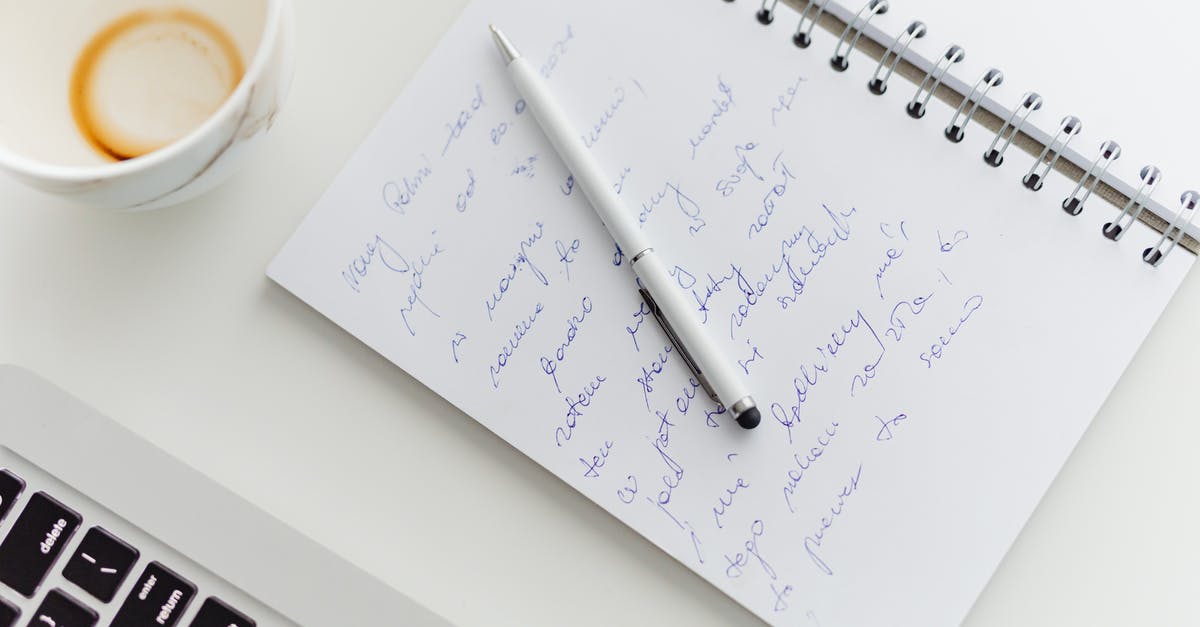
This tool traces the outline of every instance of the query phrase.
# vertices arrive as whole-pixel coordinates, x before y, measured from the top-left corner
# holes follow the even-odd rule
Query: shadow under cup
[[[152,208],[181,202],[214,186],[229,173],[230,153],[241,152],[240,144],[270,124],[290,81],[290,6],[286,0],[0,0],[0,81],[6,96],[0,99],[0,165],[33,186],[95,206],[114,208]]]

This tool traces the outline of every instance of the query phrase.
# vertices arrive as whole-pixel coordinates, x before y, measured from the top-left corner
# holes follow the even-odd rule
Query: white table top
[[[265,278],[266,265],[459,12],[466,1],[343,3],[297,0],[298,70],[289,102],[255,162],[214,193],[181,207],[150,214],[101,213],[75,208],[0,178],[0,359],[37,371],[262,507],[446,616],[464,625],[754,624],[753,616],[440,398]],[[1200,589],[1200,463],[1192,452],[1200,437],[1192,385],[1195,347],[1200,345],[1200,275],[1193,273],[1125,375],[971,614],[967,626],[1138,624],[1191,624],[1200,620],[1196,590]]]

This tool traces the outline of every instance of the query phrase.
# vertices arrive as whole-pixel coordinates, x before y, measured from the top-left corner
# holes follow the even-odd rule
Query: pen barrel
[[[614,190],[612,182],[595,159],[567,115],[557,103],[545,82],[534,67],[523,58],[517,58],[508,65],[509,74],[541,128],[574,178],[575,188],[581,189],[595,211],[621,250],[630,258],[649,247],[648,241],[631,212],[627,210]]]
[[[653,250],[631,212],[627,210],[602,169],[534,67],[522,58],[516,58],[508,66],[509,74],[541,128],[574,178],[575,187],[581,189],[617,244],[626,255],[645,288],[652,296],[682,346],[723,404],[728,408],[749,395],[748,389],[705,328],[664,264]],[[685,361],[683,355],[677,355],[680,362]]]
[[[697,311],[689,302],[661,259],[653,250],[642,256],[634,265],[634,269],[647,291],[651,293],[667,321],[702,373],[707,379],[723,405],[728,409],[734,403],[750,395],[748,390],[732,364],[725,356],[699,318]]]

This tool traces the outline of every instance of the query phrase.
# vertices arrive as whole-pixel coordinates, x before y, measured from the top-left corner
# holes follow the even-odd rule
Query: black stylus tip
[[[737,416],[736,420],[739,425],[745,429],[752,429],[758,426],[761,419],[761,415],[759,411],[756,407],[751,407]]]

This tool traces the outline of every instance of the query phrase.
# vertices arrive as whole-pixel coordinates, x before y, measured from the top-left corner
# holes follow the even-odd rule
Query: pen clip
[[[720,404],[721,402],[705,375],[700,370],[698,366],[649,292],[645,289],[639,286],[639,292],[656,320],[668,337],[675,349],[682,358],[690,371],[713,401]]]

